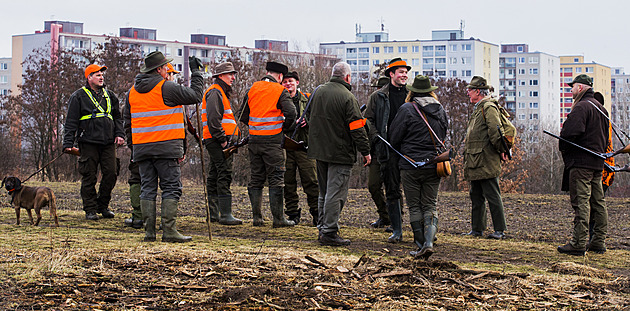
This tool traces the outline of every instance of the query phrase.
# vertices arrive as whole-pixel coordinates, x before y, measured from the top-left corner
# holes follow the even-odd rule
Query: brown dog
[[[20,180],[16,177],[9,176],[3,179],[2,184],[12,197],[11,201],[15,208],[17,223],[18,226],[20,223],[20,209],[21,207],[26,209],[32,225],[37,226],[42,218],[40,211],[42,207],[49,206],[51,217],[54,218],[55,226],[58,227],[58,219],[56,211],[56,199],[54,194],[50,188],[46,187],[34,187],[22,186]],[[37,219],[34,223],[31,210],[34,209],[37,216]]]

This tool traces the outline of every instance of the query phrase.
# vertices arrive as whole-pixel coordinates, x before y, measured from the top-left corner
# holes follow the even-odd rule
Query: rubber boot
[[[423,246],[425,241],[424,234],[424,227],[422,222],[420,221],[413,221],[415,222],[411,222],[411,225],[414,237],[414,242],[418,247],[417,251],[412,251],[411,250],[410,255],[415,257],[420,251],[421,250]]]
[[[210,221],[213,222],[218,222],[220,218],[218,206],[218,196],[208,194],[209,209]]]
[[[248,192],[252,208],[253,220],[253,226],[263,226],[264,224],[261,207],[262,201],[262,189],[248,187]]]
[[[393,229],[393,233],[388,239],[388,243],[397,243],[402,241],[402,218],[400,206],[400,202],[399,198],[394,200],[388,200],[387,203],[388,212],[390,219],[391,225]]]
[[[434,253],[433,244],[434,238],[437,232],[438,218],[431,216],[425,218],[424,227],[424,231],[425,241],[421,250],[416,256],[422,258],[426,260]]]
[[[130,227],[137,229],[141,229],[143,226],[143,220],[142,213],[140,205],[141,184],[129,184],[130,201],[132,209],[132,214],[130,218],[124,220],[124,225]]]
[[[185,236],[179,233],[176,229],[176,218],[178,206],[178,200],[174,199],[162,199],[161,213],[162,215],[163,230],[162,241],[165,242],[177,242],[181,243],[186,242],[190,242],[193,238],[190,236]]]
[[[156,233],[155,229],[156,221],[156,202],[149,200],[140,200],[140,205],[145,226],[145,233],[144,242],[152,242],[156,241]]]
[[[220,214],[219,223],[223,225],[241,225],[243,220],[233,217],[232,212],[232,198],[229,194],[225,196],[218,196],[218,207]]]
[[[284,206],[283,202],[284,194],[283,187],[269,187],[269,196],[270,208],[272,213],[273,219],[273,228],[285,227],[290,226],[294,226],[295,223],[286,219],[284,215]]]

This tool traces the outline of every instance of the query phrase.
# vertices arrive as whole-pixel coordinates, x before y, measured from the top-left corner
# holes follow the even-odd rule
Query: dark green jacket
[[[496,100],[488,96],[476,104],[468,125],[465,144],[464,157],[464,178],[469,181],[486,179],[498,177],[501,172],[501,160],[499,150],[502,150],[499,131],[497,129],[497,125],[501,125],[499,110],[495,104]]]
[[[350,129],[351,123],[354,127],[364,121],[357,100],[351,92],[351,86],[339,77],[332,77],[330,81],[321,86],[312,96],[310,111],[310,123],[308,156],[317,160],[338,164],[346,164],[350,165],[356,162],[357,149],[364,157],[370,154],[370,147],[365,126]]]
[[[295,120],[297,121],[302,115],[308,103],[308,99],[301,91],[297,91],[295,97],[291,98],[297,112]],[[303,141],[307,147],[308,145],[308,140],[309,124],[308,122],[309,118],[309,113],[308,111],[305,117],[307,120],[307,126],[298,128],[294,140],[298,142]],[[294,122],[290,127],[284,130],[284,134],[289,137],[292,136],[295,129],[296,123]]]
[[[389,83],[380,89],[372,93],[369,97],[364,115],[368,122],[369,126],[369,132],[368,134],[370,141],[374,158],[381,163],[388,161],[389,157],[389,147],[380,139],[376,135],[381,135],[384,139],[389,140],[388,131],[388,122],[390,113],[389,90],[390,83]]]

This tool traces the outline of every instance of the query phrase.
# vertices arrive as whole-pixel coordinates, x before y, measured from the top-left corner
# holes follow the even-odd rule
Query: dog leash
[[[55,161],[66,152],[62,152],[45,165],[37,171],[26,178],[22,183],[24,183],[30,179],[32,177],[40,172],[45,168],[51,164]]]

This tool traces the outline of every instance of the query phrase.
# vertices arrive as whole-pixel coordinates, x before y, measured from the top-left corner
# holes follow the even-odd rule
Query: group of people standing
[[[185,158],[186,106],[201,103],[202,139],[210,159],[206,184],[211,221],[224,225],[242,225],[242,221],[232,215],[232,157],[223,153],[227,147],[244,144],[238,122],[248,126],[248,157],[250,164],[250,180],[247,187],[254,226],[263,226],[262,205],[263,187],[267,184],[273,228],[293,226],[302,220],[296,181],[299,174],[313,223],[319,229],[318,240],[322,245],[349,245],[350,241],[339,236],[339,216],[347,200],[350,172],[360,152],[365,166],[369,166],[369,188],[377,207],[379,219],[371,225],[378,228],[391,226],[388,243],[402,242],[402,186],[409,211],[409,217],[417,250],[410,253],[415,257],[427,258],[434,253],[433,244],[438,227],[437,199],[440,182],[448,163],[425,164],[446,150],[445,142],[449,121],[429,77],[418,75],[407,85],[409,67],[401,58],[392,58],[379,81],[379,89],[370,95],[364,115],[351,91],[352,74],[350,66],[344,62],[334,64],[330,81],[319,86],[310,94],[299,91],[300,75],[280,62],[266,62],[266,74],[249,88],[238,110],[233,110],[234,97],[231,87],[238,73],[231,62],[218,63],[212,76],[212,85],[204,91],[203,64],[194,55],[188,59],[191,73],[190,88],[173,82],[176,71],[162,52],[152,52],[145,57],[143,65],[125,99],[123,113],[119,111],[119,100],[104,88],[103,73],[108,67],[91,65],[85,69],[86,86],[75,92],[70,99],[64,137],[64,149],[71,149],[77,139],[80,151],[79,170],[82,176],[81,194],[87,219],[98,220],[97,212],[107,219],[115,215],[107,208],[116,179],[115,145],[127,144],[132,151],[129,185],[133,213],[124,225],[145,229],[144,242],[156,241],[156,201],[158,185],[162,191],[161,215],[163,232],[162,242],[187,242],[193,239],[178,232],[175,225],[179,199],[182,194],[180,164]],[[504,239],[506,227],[498,179],[508,152],[502,133],[508,130],[500,118],[504,111],[489,93],[490,86],[483,77],[475,76],[469,85],[467,93],[474,108],[467,130],[464,153],[464,176],[470,183],[470,196],[472,203],[471,236],[481,236],[486,228],[485,202],[488,201],[494,229],[489,238]],[[98,193],[95,188],[99,165],[102,179]],[[287,148],[287,142],[292,143],[298,148]]]

